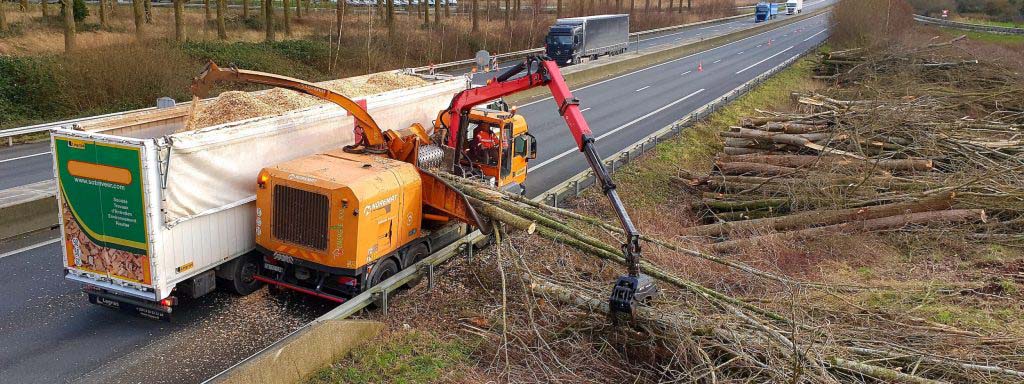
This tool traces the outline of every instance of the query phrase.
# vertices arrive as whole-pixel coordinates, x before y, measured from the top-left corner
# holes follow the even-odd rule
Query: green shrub
[[[37,119],[53,114],[65,114],[70,112],[66,102],[59,91],[59,79],[54,73],[57,66],[56,59],[52,57],[21,57],[0,55],[0,127],[10,127],[23,120]]]

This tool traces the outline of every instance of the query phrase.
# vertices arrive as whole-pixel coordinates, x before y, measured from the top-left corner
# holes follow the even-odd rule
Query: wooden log
[[[828,127],[823,124],[809,124],[786,121],[784,122],[769,122],[763,125],[755,127],[758,129],[773,132],[778,132],[792,134],[802,134],[819,132],[824,130]]]
[[[769,140],[760,140],[744,138],[725,138],[724,142],[724,146],[727,147],[745,148],[754,149],[775,150],[779,147]]]
[[[861,169],[875,167],[892,171],[930,171],[933,167],[933,160],[925,159],[867,159],[863,161],[835,156],[793,155],[780,154],[776,155],[755,154],[727,154],[727,156],[718,156],[717,160],[723,162],[744,162],[761,163],[779,166],[798,168],[799,167],[854,167]]]
[[[771,210],[753,210],[749,211],[725,212],[716,213],[709,218],[717,219],[717,221],[732,222],[743,221],[757,219],[768,218],[776,216],[778,212]]]
[[[806,138],[796,135],[781,133],[776,133],[739,127],[735,127],[730,130],[734,135],[744,138],[756,140],[766,140],[771,142],[809,148],[824,153],[832,153],[859,159],[865,159],[861,156],[850,152],[828,147],[814,143]]]
[[[762,149],[750,148],[736,147],[726,146],[723,150],[724,153],[728,155],[749,155],[753,154],[758,155],[768,155],[778,153],[774,150],[768,149]]]
[[[821,210],[805,212],[778,217],[753,220],[742,222],[722,223],[686,228],[682,230],[682,235],[720,237],[732,232],[762,232],[768,230],[783,231],[814,226],[827,226],[855,220],[867,220],[897,215],[947,209],[953,204],[954,195],[951,191],[913,201],[857,208],[834,210]]]
[[[795,174],[800,171],[795,168],[759,163],[743,162],[725,162],[715,161],[715,169],[722,174],[727,175],[750,175],[769,176],[790,175]]]
[[[931,211],[911,213],[866,220],[860,220],[833,225],[809,228],[793,231],[726,241],[712,245],[712,249],[718,252],[730,252],[762,242],[788,241],[836,235],[849,234],[889,229],[896,229],[911,225],[967,223],[972,222],[986,222],[985,210],[979,209],[958,209],[954,210]]]
[[[736,211],[768,210],[779,211],[791,202],[788,198],[770,198],[768,199],[746,200],[737,201],[733,200],[711,199],[704,199],[694,203],[695,207],[703,208],[704,207],[717,211],[725,211],[729,212]]]

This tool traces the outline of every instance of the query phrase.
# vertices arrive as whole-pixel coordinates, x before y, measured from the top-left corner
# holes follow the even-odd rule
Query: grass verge
[[[446,381],[456,381],[460,378],[459,367],[467,364],[471,347],[460,340],[453,338],[441,339],[427,332],[412,330],[381,334],[377,342],[353,351],[345,358],[314,374],[306,383],[311,384],[342,383],[416,383]]]

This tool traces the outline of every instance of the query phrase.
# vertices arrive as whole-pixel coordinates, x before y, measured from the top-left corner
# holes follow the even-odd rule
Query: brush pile
[[[599,332],[604,343],[625,344],[626,360],[637,360],[643,380],[727,381],[832,383],[875,381],[886,382],[935,383],[942,380],[971,381],[982,378],[1008,382],[1024,378],[1024,372],[998,365],[975,364],[963,357],[945,357],[935,351],[921,352],[915,343],[967,332],[950,327],[932,327],[933,323],[918,318],[922,331],[901,331],[912,336],[905,344],[879,330],[875,335],[825,324],[800,312],[803,319],[765,307],[754,300],[732,295],[649,261],[641,262],[641,270],[658,281],[661,292],[651,306],[640,306],[634,319],[619,318],[625,328],[578,329],[547,332],[552,317],[580,325],[606,323],[609,312],[607,300],[608,275],[624,269],[625,261],[615,241],[601,238],[620,238],[622,229],[596,218],[449,178],[449,183],[465,193],[478,211],[509,231],[518,230],[517,239],[504,246],[501,239],[510,236],[498,230],[497,259],[503,297],[524,294],[536,301],[511,303],[502,298],[502,322],[512,321],[504,311],[518,309],[547,320],[528,320],[521,329],[504,324],[492,326],[503,330],[495,358],[505,353],[504,375],[527,377],[527,372],[509,372],[508,349],[516,350],[516,339],[527,343],[524,359],[539,359],[553,343],[581,343],[578,339],[557,340],[572,332]],[[648,251],[724,268],[749,277],[772,289],[811,291],[827,294],[864,290],[859,287],[833,287],[818,283],[799,281],[734,260],[708,254],[656,238],[644,237]],[[551,249],[553,242],[564,260],[580,254],[583,260],[546,264],[539,255],[516,250],[533,246]],[[494,334],[479,326],[488,322],[479,320],[465,326],[475,335],[491,338]],[[503,262],[501,254],[510,250],[515,256]],[[936,204],[948,204],[948,198],[936,198]],[[552,380],[552,376],[541,375],[540,381]],[[620,267],[604,268],[608,261]],[[557,373],[560,367],[545,367]],[[525,293],[513,288],[523,286]]]
[[[838,84],[819,93],[791,95],[799,107],[796,113],[761,111],[761,116],[741,119],[740,124],[720,133],[724,146],[709,175],[681,174],[676,179],[702,196],[694,204],[711,224],[687,229],[685,233],[698,236],[729,237],[734,239],[713,245],[714,250],[729,251],[764,240],[811,238],[825,234],[886,230],[926,225],[971,229],[971,237],[1022,242],[1019,229],[1024,217],[1024,91],[1020,76],[1001,67],[968,60],[922,58],[925,52],[947,46],[959,39],[907,53],[870,56],[858,49],[822,55],[817,73]]]
[[[1024,341],[1009,317],[1004,327],[918,315],[918,307],[939,308],[956,316],[1005,308],[1012,318],[1019,296],[991,284],[997,271],[1017,271],[1016,264],[958,269],[946,275],[940,262],[907,261],[903,266],[920,279],[872,281],[865,285],[817,279],[828,273],[787,273],[777,259],[791,255],[819,270],[843,264],[814,263],[837,247],[802,251],[800,240],[851,238],[847,245],[867,240],[862,249],[887,243],[860,232],[883,232],[955,243],[961,239],[1022,244],[1020,231],[1024,214],[1024,172],[1019,131],[1024,123],[1024,94],[1019,81],[998,82],[999,68],[957,59],[957,65],[915,65],[955,62],[947,57],[921,59],[928,49],[909,55],[848,51],[823,57],[817,73],[836,84],[819,92],[794,95],[797,111],[760,111],[760,115],[743,119],[720,135],[725,145],[709,173],[680,171],[673,180],[696,195],[694,205],[711,224],[659,230],[663,237],[643,237],[645,258],[640,269],[658,282],[660,295],[621,328],[607,325],[609,284],[623,272],[622,231],[605,220],[549,206],[454,179],[448,181],[468,196],[479,212],[497,223],[498,244],[485,254],[481,272],[460,280],[465,285],[480,284],[485,294],[470,308],[461,308],[459,329],[487,341],[478,353],[486,374],[504,381],[679,382],[923,383],[954,382],[1016,383],[1024,379]],[[866,265],[882,253],[862,253]]]

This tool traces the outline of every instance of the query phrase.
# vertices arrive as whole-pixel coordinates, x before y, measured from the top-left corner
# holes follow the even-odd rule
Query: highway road
[[[243,298],[217,293],[180,307],[176,323],[162,323],[133,317],[87,303],[79,285],[63,280],[57,243],[18,252],[0,252],[0,270],[5,276],[0,282],[0,383],[107,382],[196,382],[212,375],[330,309],[330,304],[294,295],[274,296],[265,291]],[[574,89],[597,140],[599,152],[607,157],[685,115],[748,80],[826,39],[827,16],[818,16],[719,47]],[[544,191],[587,167],[549,98],[518,106],[540,144],[538,159],[531,164],[528,192]],[[32,182],[49,176],[49,155],[28,156],[46,151],[45,147],[22,146],[0,152],[0,167],[5,183],[11,170]],[[679,38],[682,43],[694,36],[683,33],[661,37],[650,44],[669,44]],[[730,32],[730,26],[750,27],[749,20],[739,20],[718,28],[718,34]],[[30,165],[47,171],[30,171]],[[716,27],[702,29],[710,35]]]

